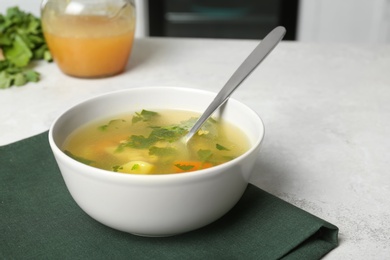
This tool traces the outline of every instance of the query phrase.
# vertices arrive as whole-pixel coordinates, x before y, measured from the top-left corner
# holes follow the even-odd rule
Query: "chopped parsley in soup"
[[[186,146],[181,139],[193,125],[200,115],[194,112],[178,110],[169,110],[155,111],[143,110],[132,114],[124,114],[87,124],[77,129],[67,138],[62,148],[67,155],[82,163],[95,167],[116,172],[138,174],[156,174],[181,173],[203,169],[215,166],[231,160],[246,152],[249,148],[249,141],[243,132],[236,126],[222,120],[209,119],[189,142]]]

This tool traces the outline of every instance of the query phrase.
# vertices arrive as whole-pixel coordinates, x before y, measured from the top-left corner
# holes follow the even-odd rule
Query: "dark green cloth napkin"
[[[8,145],[0,147],[0,258],[7,259],[161,259],[319,259],[338,245],[338,228],[331,224],[308,213],[250,184],[241,200],[229,213],[215,222],[201,229],[180,235],[162,238],[154,238],[140,237],[115,230],[98,223],[83,212],[75,203],[68,192],[50,149],[46,132],[36,136]]]

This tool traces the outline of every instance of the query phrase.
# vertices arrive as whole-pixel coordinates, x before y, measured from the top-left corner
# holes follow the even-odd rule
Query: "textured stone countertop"
[[[390,252],[390,81],[390,46],[326,45],[291,42],[282,42],[232,96],[253,108],[264,119],[266,134],[253,176],[252,182],[261,188],[305,210],[340,227],[340,246],[327,255],[325,259],[388,259]],[[113,90],[149,86],[176,86],[202,89],[217,92],[258,42],[250,40],[237,40],[142,38],[136,40],[131,59],[125,73],[111,78],[86,80],[69,77],[61,73],[54,63],[39,63],[36,68],[42,75],[41,81],[21,87],[14,87],[0,91],[0,145],[11,143],[47,130],[53,121],[64,109],[89,97]]]

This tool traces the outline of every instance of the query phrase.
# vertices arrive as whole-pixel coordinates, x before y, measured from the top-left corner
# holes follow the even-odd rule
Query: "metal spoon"
[[[276,46],[280,42],[284,36],[286,32],[286,28],[279,26],[272,30],[260,43],[245,60],[240,66],[234,73],[217,95],[212,102],[190,130],[184,137],[184,142],[187,143],[193,136],[202,126],[204,123],[215,111],[217,109],[227,101],[230,96],[238,87],[268,55]]]

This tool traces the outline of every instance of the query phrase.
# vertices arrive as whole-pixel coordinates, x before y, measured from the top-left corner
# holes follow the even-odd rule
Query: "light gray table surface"
[[[390,93],[390,45],[345,45],[315,44],[292,42],[282,42],[232,96],[248,105],[261,116],[265,124],[266,134],[251,182],[263,189],[309,212],[340,227],[340,245],[324,258],[329,259],[387,259],[390,255]],[[154,86],[179,86],[185,88],[197,88],[217,92],[258,42],[251,40],[183,39],[163,38],[138,38],[135,44],[126,72],[114,77],[92,80],[72,78],[61,73],[54,63],[39,62],[36,67],[43,77],[39,83],[32,83],[22,87],[14,87],[0,91],[0,145],[8,144],[31,136],[46,131],[57,116],[67,108],[87,98],[106,92],[127,88]]]

